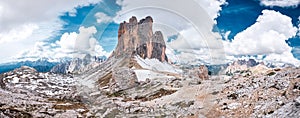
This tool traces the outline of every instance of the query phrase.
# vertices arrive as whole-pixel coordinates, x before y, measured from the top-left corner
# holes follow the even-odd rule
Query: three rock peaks
[[[136,17],[132,16],[129,20],[129,22],[124,21],[124,22],[120,24],[118,32],[118,42],[117,46],[112,55],[113,56],[117,57],[131,55],[138,55],[143,58],[147,58],[151,59],[154,58],[159,60],[160,61],[168,61],[168,59],[165,53],[166,47],[164,40],[163,35],[161,31],[157,31],[153,33],[152,25],[153,27],[153,21],[152,17],[148,16],[146,18],[139,20],[138,22]]]

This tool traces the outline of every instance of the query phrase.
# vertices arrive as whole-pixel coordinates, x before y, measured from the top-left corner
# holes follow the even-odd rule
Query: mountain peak
[[[160,61],[168,61],[167,57],[165,53],[166,47],[163,37],[163,35],[161,31],[156,31],[154,34],[152,28],[153,24],[153,20],[151,16],[147,16],[146,18],[142,19],[138,22],[137,17],[133,16],[129,19],[129,23],[125,21],[121,23],[120,24],[118,32],[118,43],[116,48],[114,51],[113,56],[117,57],[131,55],[138,55],[143,58],[147,58],[151,59],[154,58],[159,60]]]
[[[140,24],[145,23],[149,23],[147,22],[153,23],[153,18],[151,16],[147,16],[146,18],[140,20],[139,23]],[[131,17],[134,18],[135,18],[135,16]]]

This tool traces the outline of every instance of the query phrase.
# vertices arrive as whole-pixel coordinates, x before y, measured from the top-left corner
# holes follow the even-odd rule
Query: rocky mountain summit
[[[154,34],[153,32],[152,25],[153,25],[153,21],[152,17],[148,16],[144,19],[137,21],[137,19],[134,15],[133,17],[129,19],[129,22],[124,21],[124,22],[120,24],[118,32],[118,43],[116,48],[114,51],[113,56],[120,57],[118,56],[125,55],[129,55],[136,54],[145,59],[146,58],[152,59],[153,58],[157,59],[160,61],[168,61],[168,59],[165,53],[166,47],[162,32],[157,30]]]
[[[161,76],[175,75],[179,75],[180,73],[176,71],[177,69],[169,64],[167,63],[168,59],[165,53],[166,46],[163,37],[162,32],[156,31],[153,35],[152,23],[153,25],[153,19],[149,16],[137,22],[137,18],[133,16],[133,17],[129,19],[129,22],[124,21],[124,22],[120,24],[118,34],[118,42],[116,47],[114,51],[110,57],[102,64],[94,69],[88,70],[82,75],[79,76],[87,81],[93,81],[99,83],[97,86],[101,88],[109,88],[109,92],[115,92],[131,88],[137,86],[132,86],[138,84],[130,84],[138,81],[139,80],[144,80],[154,78],[151,76],[158,76],[158,74]]]
[[[0,74],[0,117],[44,117],[48,118],[75,117],[89,118],[92,117],[109,118],[114,117],[118,118],[125,117],[194,117],[200,118],[231,117],[291,117],[296,118],[300,117],[300,69],[295,67],[271,68],[254,60],[241,60],[225,66],[223,70],[218,74],[213,74],[209,75],[209,67],[205,65],[195,66],[181,65],[173,65],[167,62],[168,60],[165,54],[165,44],[161,32],[153,34],[152,29],[153,18],[147,17],[139,21],[133,16],[128,22],[120,23],[118,44],[112,55],[105,61],[97,65],[89,67],[80,73],[72,74],[56,74],[52,72],[41,73],[30,67],[22,67],[6,73]],[[79,67],[71,65],[80,65],[85,64],[85,62],[75,61],[74,64],[69,64],[68,68]]]

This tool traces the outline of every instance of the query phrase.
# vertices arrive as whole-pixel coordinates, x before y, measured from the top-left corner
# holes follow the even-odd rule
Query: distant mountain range
[[[39,72],[51,72],[49,71],[56,73],[66,73],[71,66],[77,68],[75,68],[71,71],[76,71],[80,69],[80,68],[93,62],[101,62],[107,59],[106,58],[105,56],[97,57],[88,55],[84,57],[86,58],[81,59],[77,58],[62,58],[60,61],[56,62],[49,61],[49,60],[45,58],[39,59],[35,61],[30,61],[28,60],[26,61],[12,62],[0,64],[0,74],[3,73],[14,70],[14,69],[19,68],[23,66],[27,66],[31,67],[35,69]],[[63,69],[66,68],[67,70]],[[90,59],[87,59],[88,58]]]
[[[54,66],[60,63],[61,62],[51,62],[45,59],[40,59],[36,61],[28,61],[12,62],[8,63],[0,64],[0,73],[2,73],[10,71],[15,69],[16,68],[20,68],[22,66],[27,66],[32,67],[38,71],[41,72],[47,72],[51,70]]]

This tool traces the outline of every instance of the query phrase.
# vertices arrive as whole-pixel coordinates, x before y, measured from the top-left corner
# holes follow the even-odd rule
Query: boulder
[[[198,69],[198,75],[200,79],[205,80],[209,79],[208,73],[208,69],[205,65],[201,65]]]

